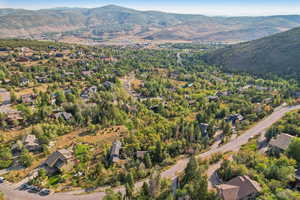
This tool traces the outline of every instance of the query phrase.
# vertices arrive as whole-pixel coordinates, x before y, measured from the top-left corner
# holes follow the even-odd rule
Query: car
[[[41,191],[41,188],[34,186],[32,186],[28,191],[28,192],[33,193],[37,193]]]
[[[46,196],[52,194],[52,191],[48,189],[45,189],[41,190],[39,194],[42,196]]]
[[[19,187],[19,190],[24,190],[31,189],[32,186],[28,185],[30,184],[25,183],[23,184]]]
[[[2,183],[6,180],[5,179],[4,177],[0,177],[0,183]]]

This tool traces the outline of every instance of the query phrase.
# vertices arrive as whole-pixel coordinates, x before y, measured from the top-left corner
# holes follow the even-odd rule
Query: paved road
[[[226,144],[217,148],[212,149],[197,156],[200,158],[206,158],[210,156],[215,153],[218,153],[230,151],[236,151],[243,145],[247,143],[249,139],[257,135],[261,134],[269,127],[283,117],[285,113],[295,110],[300,109],[300,105],[296,106],[286,107],[281,107],[275,110],[271,115],[264,119],[248,130],[245,133]],[[8,183],[3,183],[5,184],[0,184],[0,189],[6,196],[10,200],[100,200],[105,196],[105,192],[97,192],[89,194],[81,195],[76,195],[68,193],[60,193],[48,196],[49,197],[42,197],[17,190],[16,186],[12,185]],[[189,160],[190,159],[186,158],[180,160],[174,165],[165,171],[161,173],[161,178],[174,179],[178,174],[183,172]],[[119,191],[124,192],[124,187],[114,188],[115,191]],[[135,184],[138,189],[144,182],[139,182]]]

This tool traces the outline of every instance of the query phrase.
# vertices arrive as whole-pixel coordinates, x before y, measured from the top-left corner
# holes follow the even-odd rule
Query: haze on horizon
[[[32,9],[32,10],[49,8],[64,7],[73,7],[94,8],[112,4],[135,9],[142,10],[152,10],[175,13],[190,14],[200,14],[212,16],[257,16],[280,15],[300,14],[300,0],[222,0],[184,0],[186,1],[178,0],[153,0],[149,1],[133,0],[56,0],[49,1],[43,0],[0,0],[0,8],[11,8]]]

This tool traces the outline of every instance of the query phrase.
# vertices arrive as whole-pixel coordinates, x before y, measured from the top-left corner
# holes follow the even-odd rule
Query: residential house
[[[22,95],[21,98],[22,103],[26,104],[30,104],[34,103],[35,97],[34,95],[30,94],[24,94],[26,95]]]
[[[72,119],[73,117],[71,113],[63,112],[57,112],[59,113],[55,113],[54,116],[55,119],[60,119],[61,118],[65,120],[66,121],[68,121]]]
[[[274,153],[274,151],[277,152],[281,152],[287,150],[289,145],[292,141],[294,137],[294,136],[284,133],[282,133],[275,138],[271,139],[270,143],[269,144],[270,148]]]
[[[20,86],[25,86],[29,84],[29,80],[26,78],[21,78],[20,81]]]
[[[61,172],[62,170],[66,170],[71,169],[74,163],[72,152],[69,151],[65,149],[61,149],[51,154],[47,159],[44,164],[45,168],[48,172],[50,174],[56,173],[57,172]]]
[[[147,152],[148,154],[148,151],[137,151],[136,153],[136,157],[139,159],[144,159],[144,158]]]
[[[294,92],[294,96],[297,98],[300,98],[300,91],[296,91],[298,92]]]
[[[31,60],[29,58],[25,57],[21,56],[23,57],[20,57],[16,58],[16,62],[28,62]]]
[[[245,176],[239,176],[232,179],[224,184],[218,185],[217,187],[220,197],[224,200],[243,200],[254,199],[259,193],[262,190],[259,184],[255,181],[251,180],[248,176],[244,175]]]
[[[37,76],[35,77],[37,81],[37,82],[42,83],[46,83],[48,80],[47,76],[41,77]]]
[[[207,129],[209,125],[210,124],[202,123],[200,125],[201,132],[203,137],[207,136]]]
[[[217,96],[209,96],[207,97],[210,103],[211,102],[215,102],[219,100],[219,97]]]
[[[244,119],[244,117],[242,115],[238,114],[234,114],[232,115],[231,115],[225,119],[227,121],[231,121],[233,126],[235,126],[237,121],[243,121]]]
[[[91,76],[92,72],[93,71],[83,71],[82,70],[81,75],[86,76]]]
[[[230,94],[230,92],[228,91],[218,91],[216,94],[216,96],[220,97],[225,96],[229,96]]]
[[[59,58],[63,58],[64,56],[65,55],[61,53],[57,53],[56,52],[55,57]]]
[[[120,141],[118,140],[114,142],[111,148],[110,157],[110,161],[114,163],[119,161],[120,160],[119,155],[120,157],[120,150],[122,145]]]
[[[97,87],[96,86],[92,86],[92,87],[87,88],[82,92],[80,96],[85,99],[89,99],[91,96],[97,92]]]
[[[41,150],[41,147],[39,143],[38,144],[38,140],[35,135],[30,135],[32,134],[28,135],[27,135],[23,137],[22,142],[25,148],[29,150],[30,151],[37,151]]]

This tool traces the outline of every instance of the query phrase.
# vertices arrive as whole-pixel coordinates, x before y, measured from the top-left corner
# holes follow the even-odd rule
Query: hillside
[[[257,40],[239,44],[230,46],[225,48],[214,51],[205,55],[205,60],[210,64],[221,66],[224,68],[236,71],[247,71],[261,74],[271,72],[279,74],[291,75],[295,75],[300,73],[299,57],[300,53],[300,28],[296,28],[289,31],[277,34]]]
[[[237,42],[252,40],[294,28],[300,26],[300,16],[295,15],[287,16],[253,17],[209,17],[201,15],[195,15],[173,14],[154,11],[140,11],[112,5],[102,7],[89,9],[81,8],[68,8],[46,9],[34,11],[30,10],[14,9],[0,9],[0,38],[12,37],[38,39],[50,39],[62,41],[67,41],[71,39],[80,39],[90,42],[104,42],[114,40],[120,41],[124,40],[129,41],[163,40],[200,41]]]

